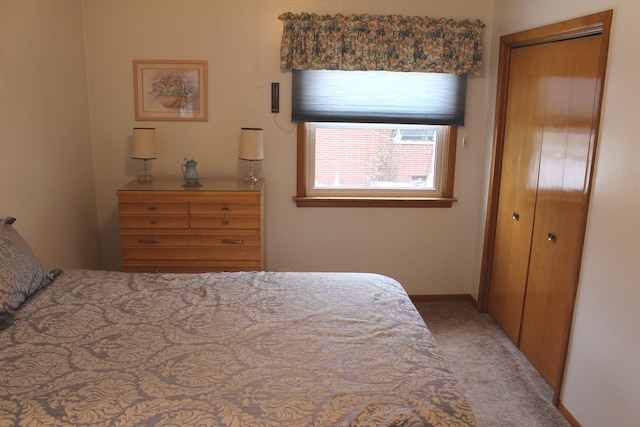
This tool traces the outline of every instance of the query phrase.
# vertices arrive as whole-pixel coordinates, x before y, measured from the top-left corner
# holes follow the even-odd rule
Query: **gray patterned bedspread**
[[[371,274],[339,273],[215,273],[199,275],[142,274],[81,270],[71,270],[27,301],[18,311],[13,325],[0,332],[0,426],[22,425],[27,426],[170,426],[475,426],[475,419],[430,333],[401,286],[389,277]]]

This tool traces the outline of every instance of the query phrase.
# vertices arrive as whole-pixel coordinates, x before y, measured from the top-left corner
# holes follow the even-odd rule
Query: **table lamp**
[[[155,128],[133,128],[132,159],[142,159],[143,163],[144,173],[138,177],[138,182],[142,184],[147,184],[153,182],[153,175],[148,173],[148,169],[147,160],[153,159],[157,159],[155,140]]]
[[[241,128],[239,156],[240,159],[249,161],[249,175],[244,178],[244,182],[248,184],[255,184],[260,180],[254,174],[253,165],[253,161],[259,161],[263,160],[263,129],[259,128]]]

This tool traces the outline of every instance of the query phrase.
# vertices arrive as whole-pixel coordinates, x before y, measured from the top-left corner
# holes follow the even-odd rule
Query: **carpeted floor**
[[[504,333],[500,327],[486,314],[479,313],[469,301],[448,301],[446,302],[416,302],[415,304],[442,350],[450,367],[454,371],[462,390],[473,409],[480,427],[506,427],[510,426],[527,427],[542,426],[554,427],[559,426],[566,427],[570,425],[551,402],[553,393],[550,387],[537,371]]]

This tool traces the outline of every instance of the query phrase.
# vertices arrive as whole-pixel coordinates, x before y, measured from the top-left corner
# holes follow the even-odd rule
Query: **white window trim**
[[[351,129],[355,128],[376,129],[411,129],[418,125],[347,123],[332,123],[306,122],[307,143],[306,158],[308,174],[307,179],[307,195],[314,197],[442,197],[442,172],[446,164],[447,142],[441,130],[437,130],[440,141],[436,146],[433,178],[434,188],[397,187],[398,188],[353,187],[349,188],[337,187],[316,187],[315,178],[315,139],[316,129],[325,128],[333,129],[338,128]]]
[[[441,192],[440,196],[425,196],[424,189],[417,195],[410,195],[405,192],[392,195],[383,195],[376,193],[372,196],[359,196],[351,192],[347,195],[342,196],[332,195],[320,196],[308,194],[308,177],[313,176],[310,172],[308,162],[308,154],[309,150],[307,124],[298,122],[297,133],[297,145],[298,149],[297,160],[297,191],[293,199],[298,207],[451,207],[456,200],[453,196],[453,181],[455,169],[455,155],[456,149],[457,127],[453,126],[448,127],[443,139],[447,142],[443,145],[444,153],[440,157],[444,165],[439,168],[442,172],[441,182],[442,182]]]

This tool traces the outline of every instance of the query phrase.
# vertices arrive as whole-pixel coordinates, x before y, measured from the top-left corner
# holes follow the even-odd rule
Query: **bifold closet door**
[[[479,308],[488,312],[541,373],[554,390],[554,403],[558,404],[567,355],[579,277],[600,115],[612,14],[610,10],[500,37],[494,152],[479,299]]]
[[[538,107],[541,103],[533,101],[540,96],[538,78],[543,72],[544,64],[526,50],[516,48],[512,55],[505,133],[493,261],[488,303],[488,312],[504,330],[514,343],[518,345],[528,272],[532,230],[534,221],[538,174],[542,136],[541,124],[544,118],[544,109]]]
[[[520,348],[553,387],[560,383],[563,370],[566,344],[572,319],[583,245],[588,199],[587,195],[593,143],[592,129],[599,82],[598,77],[602,36],[594,35],[559,42],[540,45],[526,49],[536,49],[537,60],[546,62],[549,75],[539,81],[539,89],[545,92],[544,115],[535,218],[531,244],[529,268],[520,336]]]

